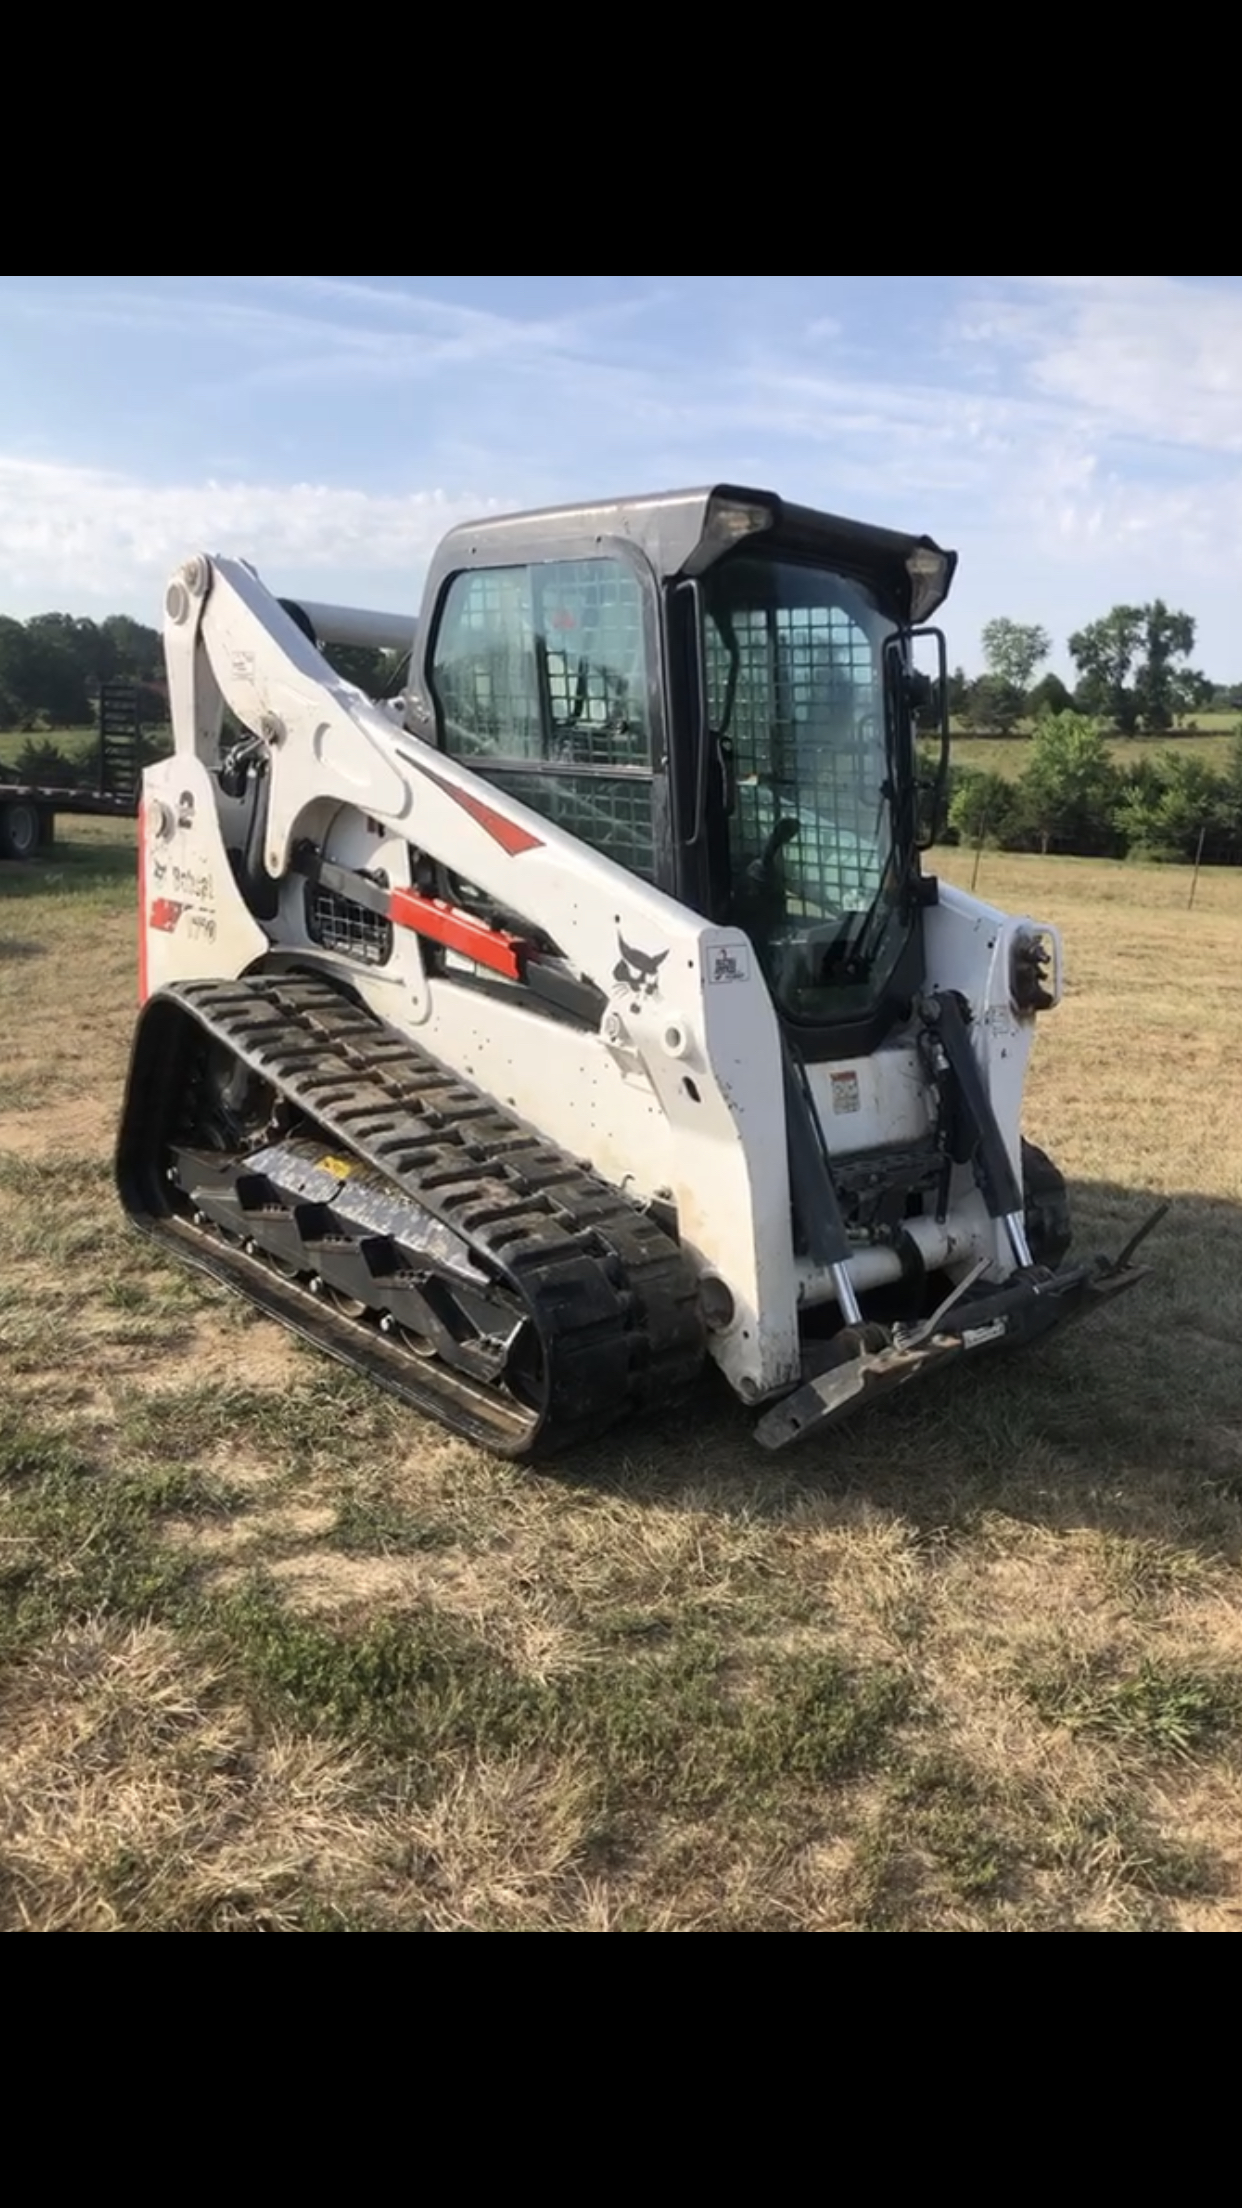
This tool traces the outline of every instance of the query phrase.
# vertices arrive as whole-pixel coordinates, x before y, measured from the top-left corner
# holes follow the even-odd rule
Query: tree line
[[[971,679],[960,665],[950,679],[950,712],[961,724],[981,732],[1008,734],[1026,717],[1072,709],[1126,734],[1167,732],[1188,714],[1215,708],[1242,712],[1242,686],[1220,687],[1190,665],[1197,630],[1193,617],[1157,599],[1145,605],[1118,605],[1068,638],[1068,654],[1078,674],[1073,689],[1052,672],[1035,679],[1054,647],[1047,629],[1000,615],[985,624],[980,638],[985,671]],[[83,726],[93,718],[102,681],[129,680],[150,693],[148,710],[166,709],[162,639],[157,629],[117,613],[99,621],[52,611],[23,621],[0,615],[0,731]],[[332,648],[327,655],[339,672],[371,692],[386,686],[390,670],[385,654],[354,648]]]
[[[1071,709],[1043,713],[1037,721],[1024,771],[1014,779],[959,763],[950,766],[947,821],[941,840],[956,843],[988,843],[1007,850],[1215,864],[1242,864],[1242,725],[1235,729],[1221,770],[1193,753],[1172,747],[1118,763],[1101,724]]]
[[[101,683],[115,678],[153,690],[166,708],[162,643],[159,632],[124,615],[112,615],[99,622],[62,613],[46,613],[21,621],[0,614],[0,731],[81,726],[92,720]]]
[[[101,684],[117,679],[137,686],[143,720],[151,724],[166,720],[168,711],[162,638],[159,631],[126,615],[113,614],[100,621],[52,611],[22,621],[0,614],[0,730],[34,734],[42,730],[84,727],[95,718]],[[373,693],[383,688],[389,677],[389,655],[364,648],[331,646],[325,654],[341,675]]]
[[[0,615],[0,733],[16,731],[26,736],[11,770],[17,781],[43,787],[72,788],[91,784],[96,770],[92,755],[63,748],[52,732],[84,728],[95,722],[101,685],[119,680],[135,686],[141,735],[139,764],[146,764],[169,750],[167,730],[169,711],[162,637],[156,629],[124,615],[111,615],[100,621],[52,612],[22,621]],[[330,646],[324,654],[340,674],[373,695],[384,695],[394,678],[392,655],[362,647]]]
[[[1195,642],[1195,620],[1158,599],[1145,606],[1120,605],[1068,638],[1068,650],[1079,677],[1072,691],[1053,674],[1034,680],[1053,647],[1046,629],[999,616],[985,624],[981,639],[986,672],[971,682],[960,667],[950,680],[950,711],[970,728],[1008,735],[1028,716],[1036,723],[1025,771],[1014,779],[957,764],[951,767],[945,836],[951,841],[989,841],[1005,849],[1242,863],[1242,724],[1236,731],[1224,770],[1174,749],[1119,764],[1110,751],[1109,734],[1168,733],[1180,716],[1210,707],[1242,711],[1242,689],[1221,689],[1189,665]],[[138,687],[142,722],[152,733],[168,720],[162,640],[158,630],[120,614],[99,621],[51,612],[22,621],[0,615],[0,731],[18,729],[30,738],[17,767],[21,778],[36,782],[72,781],[90,769],[67,758],[38,732],[90,723],[102,682],[119,678]],[[363,648],[330,647],[325,654],[340,674],[372,695],[384,694],[396,679],[391,655]]]
[[[985,671],[972,680],[959,665],[950,679],[949,711],[960,723],[981,733],[1011,734],[1023,718],[1070,710],[1107,724],[1123,736],[1170,732],[1181,718],[1206,710],[1242,711],[1242,686],[1219,686],[1190,664],[1196,633],[1195,618],[1156,599],[1145,605],[1120,604],[1068,637],[1067,650],[1078,677],[1072,689],[1053,672],[1035,682],[1036,672],[1052,654],[1052,638],[1044,627],[998,616],[986,623],[980,635]]]

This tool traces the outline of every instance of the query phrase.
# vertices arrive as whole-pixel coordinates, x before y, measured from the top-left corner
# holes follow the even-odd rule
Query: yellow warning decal
[[[321,1158],[318,1162],[319,1169],[327,1172],[337,1179],[342,1180],[349,1178],[355,1170],[353,1163],[329,1155]]]

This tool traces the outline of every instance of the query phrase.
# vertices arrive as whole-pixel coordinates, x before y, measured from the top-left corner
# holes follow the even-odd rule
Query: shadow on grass
[[[50,895],[92,893],[111,886],[132,885],[136,882],[136,848],[131,824],[127,835],[121,831],[110,837],[61,839],[59,832],[54,848],[45,857],[26,863],[0,860],[0,910],[7,901],[40,898]]]
[[[774,1524],[811,1512],[823,1523],[850,1526],[888,1517],[926,1535],[966,1532],[989,1513],[1059,1530],[1087,1528],[1242,1558],[1242,1206],[1189,1193],[1173,1197],[1168,1215],[1143,1246],[1149,1274],[1116,1303],[1026,1349],[986,1351],[780,1453],[766,1453],[753,1438],[754,1419],[712,1367],[689,1404],[660,1418],[633,1423],[520,1476],[590,1502],[611,1494],[636,1504]],[[1117,1253],[1154,1207],[1151,1193],[1116,1184],[1084,1183],[1071,1187],[1079,1255]],[[371,1405],[378,1423],[372,1455],[402,1450],[419,1432],[389,1397],[357,1380],[353,1422]],[[314,1389],[270,1400],[286,1443],[296,1411],[307,1423],[301,1444],[309,1451],[329,1437],[335,1421]],[[315,1358],[324,1388],[340,1368]],[[237,1381],[247,1384],[245,1342],[238,1349]],[[502,1484],[513,1471],[496,1464]]]
[[[42,944],[16,939],[7,939],[0,934],[0,963],[32,960],[45,956],[47,947]],[[0,872],[0,894],[3,894],[3,874]]]
[[[1149,1275],[1114,1305],[1028,1348],[981,1354],[781,1453],[766,1454],[751,1437],[752,1419],[713,1370],[689,1408],[558,1461],[553,1476],[572,1485],[615,1487],[634,1499],[780,1520],[817,1500],[844,1523],[886,1511],[926,1531],[965,1528],[990,1511],[1058,1528],[1084,1526],[1242,1555],[1242,1205],[1183,1193],[1142,1248]],[[1155,1205],[1151,1194],[1116,1184],[1072,1184],[1077,1256],[1116,1254]]]

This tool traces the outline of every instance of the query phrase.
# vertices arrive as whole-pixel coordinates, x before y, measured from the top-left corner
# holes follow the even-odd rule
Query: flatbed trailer
[[[113,682],[102,686],[98,711],[98,739],[91,784],[67,786],[45,785],[6,779],[0,767],[0,860],[32,861],[53,846],[56,816],[135,817],[141,778],[141,733],[138,693],[131,684]]]
[[[0,781],[0,859],[27,861],[52,848],[57,815],[81,815],[132,818],[135,810],[134,798],[92,790],[35,786]]]

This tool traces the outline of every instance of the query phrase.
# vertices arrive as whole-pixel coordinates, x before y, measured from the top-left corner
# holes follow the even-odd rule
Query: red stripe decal
[[[140,1006],[145,1004],[149,992],[148,981],[147,898],[146,849],[147,840],[146,799],[140,798],[138,809],[138,910],[139,935],[138,956],[138,990]]]
[[[417,764],[420,771],[464,810],[512,857],[543,846],[543,840],[479,799],[443,779],[420,762],[410,762]]]
[[[443,900],[430,898],[412,890],[396,889],[390,895],[391,920],[515,981],[522,980],[525,959],[530,947],[524,940],[463,913]]]

